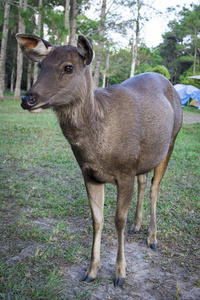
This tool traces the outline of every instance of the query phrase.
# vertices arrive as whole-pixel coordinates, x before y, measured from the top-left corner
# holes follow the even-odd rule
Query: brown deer
[[[142,207],[148,172],[154,170],[151,188],[151,217],[148,238],[148,245],[155,250],[157,244],[156,233],[156,205],[160,184],[166,169],[173,150],[175,140],[182,124],[182,112],[180,99],[176,91],[167,79],[157,73],[145,73],[129,79],[120,84],[100,89],[93,90],[90,66],[93,58],[93,48],[90,40],[81,35],[78,36],[77,47],[69,46],[56,46],[36,36],[24,34],[17,34],[16,38],[24,54],[30,59],[40,63],[41,71],[38,79],[22,98],[22,108],[34,112],[38,112],[44,109],[53,108],[58,118],[63,134],[69,142],[80,167],[83,175],[91,209],[93,222],[93,241],[90,264],[86,273],[80,280],[87,282],[94,280],[100,265],[100,246],[103,223],[104,189],[104,183],[111,183],[117,185],[117,205],[115,223],[118,239],[118,247],[114,285],[119,287],[123,284],[126,274],[126,264],[124,252],[124,231],[129,207],[133,194],[135,176],[138,176],[138,199],[135,219],[129,232],[134,233],[140,230],[142,219]]]

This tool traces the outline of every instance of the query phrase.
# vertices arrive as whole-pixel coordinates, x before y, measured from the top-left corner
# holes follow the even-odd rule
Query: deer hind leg
[[[116,264],[116,269],[114,282],[114,286],[121,286],[123,283],[125,279],[126,275],[126,264],[124,250],[124,231],[126,223],[128,211],[132,198],[133,194],[134,182],[134,178],[132,177],[125,180],[123,178],[123,181],[117,183],[118,196],[117,203],[117,208],[115,218],[115,226],[117,231],[118,241],[118,248]]]
[[[139,231],[142,223],[142,210],[144,195],[145,190],[147,183],[147,172],[146,174],[138,175],[138,198],[137,205],[134,222],[131,228],[129,233],[132,234],[133,234]]]
[[[151,215],[149,231],[147,241],[148,246],[149,246],[153,249],[157,249],[157,241],[156,236],[157,232],[156,221],[156,207],[158,196],[160,184],[165,172],[174,147],[174,142],[170,147],[166,156],[165,157],[161,162],[154,170],[154,177],[152,178],[151,191]]]
[[[104,196],[104,185],[91,180],[85,178],[85,183],[91,209],[93,222],[93,243],[92,247],[90,264],[88,269],[84,276],[80,278],[80,281],[90,282],[94,280],[96,278],[98,270],[100,267],[100,252],[101,236],[103,225],[103,218]]]

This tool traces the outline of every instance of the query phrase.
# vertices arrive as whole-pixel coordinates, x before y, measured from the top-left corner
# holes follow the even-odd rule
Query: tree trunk
[[[31,86],[31,68],[32,64],[30,60],[28,64],[27,77],[27,90],[29,90]]]
[[[71,24],[70,28],[71,26],[71,31],[69,39],[69,44],[75,46],[76,42],[76,32],[77,22],[76,17],[77,19],[77,14],[78,10],[77,9],[77,0],[73,0],[72,3],[73,3],[72,12],[72,17]]]
[[[42,6],[42,0],[39,0],[39,8],[38,21],[38,25],[36,35],[40,36],[41,34],[41,33],[42,17],[40,9]],[[35,83],[37,81],[38,77],[38,63],[34,63],[34,74],[33,83]]]
[[[16,60],[14,57],[12,66],[11,79],[10,88],[10,92],[13,93],[14,89],[14,84],[15,70],[15,60]]]
[[[194,59],[193,72],[194,76],[196,71],[196,66],[197,52],[197,42],[198,38],[197,34],[197,30],[195,28],[195,37],[194,42],[195,48]]]
[[[6,57],[7,41],[9,26],[9,20],[10,4],[9,0],[5,2],[4,15],[3,33],[2,38],[1,45],[0,64],[0,100],[3,100],[3,94],[5,86],[5,63]]]
[[[99,36],[99,40],[96,57],[96,63],[95,67],[94,76],[93,80],[94,88],[97,88],[99,85],[100,70],[101,66],[102,53],[103,45],[103,37],[105,32],[105,28],[106,10],[106,0],[103,0],[102,4],[101,15],[100,25]]]
[[[194,59],[193,72],[194,76],[195,75],[196,69],[196,64],[197,52],[197,48],[195,44],[195,48]]]
[[[70,1],[68,0],[66,0],[65,5],[65,28],[67,31],[66,37],[64,43],[67,44],[68,44],[69,40],[70,30],[69,13],[69,9]]]
[[[17,60],[17,73],[16,84],[15,88],[14,99],[19,99],[21,95],[21,83],[23,68],[23,55],[19,45],[18,43]],[[23,19],[22,19],[20,10],[22,9],[25,11],[27,8],[27,0],[19,0],[19,16],[18,27],[18,31],[22,33],[25,32],[25,27]]]
[[[135,73],[135,67],[137,58],[138,50],[139,39],[140,27],[140,0],[137,0],[137,17],[136,24],[135,39],[135,43],[134,40],[134,36],[133,39],[133,46],[132,59],[131,68],[130,77],[133,77]]]
[[[106,79],[106,71],[108,70],[109,66],[109,52],[106,58],[105,68],[103,76],[103,83],[102,87],[104,88],[105,87]]]

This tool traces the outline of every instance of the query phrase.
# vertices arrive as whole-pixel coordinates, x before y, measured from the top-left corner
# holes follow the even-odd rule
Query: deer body
[[[127,80],[121,84],[93,91],[92,86],[92,79],[89,67],[93,55],[91,42],[82,36],[78,37],[77,48],[69,46],[61,47],[56,47],[37,37],[18,33],[17,38],[25,55],[33,60],[41,62],[42,69],[38,80],[22,99],[22,107],[31,111],[38,111],[42,109],[52,107],[58,117],[63,134],[69,142],[82,171],[91,208],[93,221],[93,242],[90,265],[86,273],[81,279],[87,282],[94,280],[100,265],[100,243],[103,224],[104,184],[108,182],[117,185],[117,206],[115,222],[118,238],[118,250],[114,285],[119,286],[123,284],[126,274],[126,266],[124,252],[124,230],[129,206],[133,195],[134,181],[136,174],[138,177],[138,200],[134,223],[131,229],[132,234],[140,229],[142,218],[142,206],[148,171],[155,170],[151,188],[151,221],[149,230],[148,243],[152,248],[156,249],[156,204],[160,183],[171,155],[176,137],[181,127],[182,117],[180,98],[169,81],[160,75],[153,73],[146,73]]]

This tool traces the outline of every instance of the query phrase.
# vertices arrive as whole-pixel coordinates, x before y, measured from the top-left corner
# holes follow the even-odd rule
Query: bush
[[[147,70],[147,72],[154,72],[158,73],[162,75],[168,79],[170,79],[170,74],[167,68],[163,65],[158,65],[154,67],[149,67]]]

